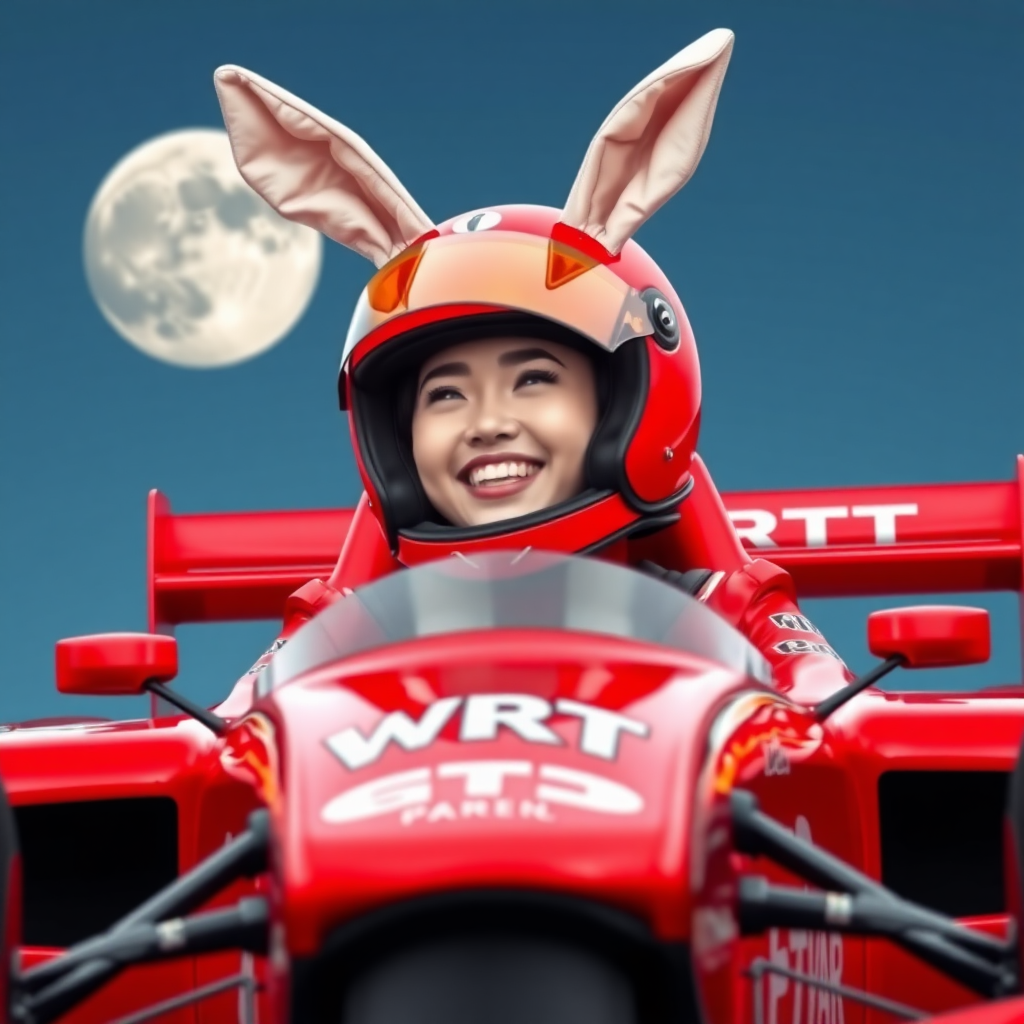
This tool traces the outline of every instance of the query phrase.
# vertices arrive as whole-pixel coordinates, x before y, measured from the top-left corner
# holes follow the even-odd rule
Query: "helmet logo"
[[[496,226],[502,219],[500,214],[495,211],[484,211],[464,216],[451,225],[454,233],[466,233],[487,230]]]

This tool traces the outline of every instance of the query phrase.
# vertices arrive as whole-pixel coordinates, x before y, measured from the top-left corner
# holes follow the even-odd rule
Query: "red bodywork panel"
[[[611,639],[510,630],[496,634],[435,637],[402,645],[401,652],[379,651],[352,658],[276,691],[264,711],[285,735],[316,739],[317,754],[283,744],[284,883],[290,912],[290,946],[299,956],[315,952],[331,923],[388,901],[453,886],[522,888],[568,892],[616,904],[646,919],[663,939],[688,938],[687,853],[692,779],[698,774],[713,713],[732,693],[750,686],[745,679],[691,656]],[[614,759],[587,752],[581,718],[555,711],[545,724],[559,742],[528,742],[502,727],[492,741],[463,736],[475,699],[490,694],[528,695],[558,707],[563,700],[612,711],[644,726],[647,735],[621,734]],[[353,726],[370,736],[386,714],[401,710],[417,721],[432,704],[447,698],[462,699],[438,738],[422,750],[408,751],[393,743],[370,765],[352,770],[330,752],[326,740]],[[410,769],[418,774],[404,785],[423,788],[409,806],[370,816],[370,806],[331,804],[339,795]],[[324,821],[332,805],[343,820]],[[483,763],[492,766],[461,774],[465,768]],[[415,842],[415,857],[408,857],[406,842]],[[386,791],[392,801],[401,788]]]
[[[722,668],[678,652],[602,637],[478,634],[430,638],[361,654],[318,670],[264,696],[219,740],[197,723],[177,718],[141,722],[10,729],[0,735],[0,770],[15,806],[155,795],[172,797],[179,811],[178,866],[183,871],[242,829],[252,807],[269,805],[278,839],[273,885],[292,956],[311,955],[331,928],[355,914],[408,895],[458,886],[504,886],[572,892],[632,910],[660,937],[691,941],[708,1017],[722,1024],[751,1019],[750,983],[737,969],[758,955],[933,1011],[970,1003],[972,996],[884,943],[782,931],[760,940],[731,940],[712,926],[736,864],[708,853],[724,797],[734,784],[754,790],[767,812],[875,877],[880,876],[879,777],[898,768],[1007,772],[1016,760],[1024,728],[1024,687],[974,695],[864,693],[819,727],[805,711]],[[1024,459],[1013,482],[728,495],[723,500],[749,550],[788,569],[803,596],[1021,590],[1024,561]],[[149,500],[149,589],[151,630],[168,632],[178,623],[280,617],[287,596],[311,579],[331,577],[352,519],[351,511],[176,515],[156,491]],[[237,969],[238,957],[208,957],[129,972],[67,1019],[77,1023],[102,1022]],[[470,699],[509,693],[546,702],[553,710],[544,724],[556,741],[529,742],[505,727],[482,739],[465,725]],[[766,1024],[853,1024],[876,1016],[778,979],[765,981]],[[409,749],[393,742],[353,768],[337,753],[347,729],[369,738],[385,717],[403,711],[413,724],[448,699],[451,714],[429,743]],[[620,715],[646,726],[647,733],[622,732],[614,760],[583,750],[585,722],[575,704]],[[229,994],[164,1019],[178,1022],[237,1020],[237,995]],[[502,762],[501,769],[466,768],[466,762]],[[385,812],[364,814],[384,799],[398,802]],[[1006,919],[996,916],[984,926],[1000,930]],[[27,962],[53,953],[28,949]]]

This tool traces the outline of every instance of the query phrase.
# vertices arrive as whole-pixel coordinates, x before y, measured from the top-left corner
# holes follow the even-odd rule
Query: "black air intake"
[[[293,962],[293,1020],[326,1020],[336,1024],[644,1024],[698,1021],[687,945],[659,942],[639,918],[597,903],[545,893],[470,890],[439,894],[382,908],[337,928],[317,957]]]
[[[23,884],[23,939],[24,945],[66,947],[99,933],[175,879],[178,874],[178,819],[176,802],[167,796],[27,805],[14,808],[22,858]]]
[[[341,1020],[346,1024],[637,1024],[637,1011],[631,985],[619,969],[590,952],[540,938],[477,934],[426,943],[385,959],[354,981],[345,998]]]
[[[1007,910],[1004,879],[1004,823],[1009,773],[993,771],[888,771],[880,776],[879,789],[882,877],[883,884],[905,898],[954,917],[1003,913]]]

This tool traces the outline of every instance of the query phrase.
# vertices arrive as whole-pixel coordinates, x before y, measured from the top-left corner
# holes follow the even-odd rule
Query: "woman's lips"
[[[511,497],[520,493],[529,487],[536,478],[540,471],[526,477],[517,477],[498,482],[488,482],[475,486],[469,484],[465,485],[473,497],[484,500],[493,500]]]
[[[535,459],[516,454],[479,457],[469,462],[458,474],[458,478],[474,498],[485,500],[497,500],[517,495],[529,487],[544,468],[544,464]]]

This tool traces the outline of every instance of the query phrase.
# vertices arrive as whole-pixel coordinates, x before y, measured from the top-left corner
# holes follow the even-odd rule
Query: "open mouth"
[[[458,477],[477,497],[505,497],[525,489],[543,468],[545,464],[538,460],[518,455],[498,455],[481,457],[472,460],[459,472]]]

